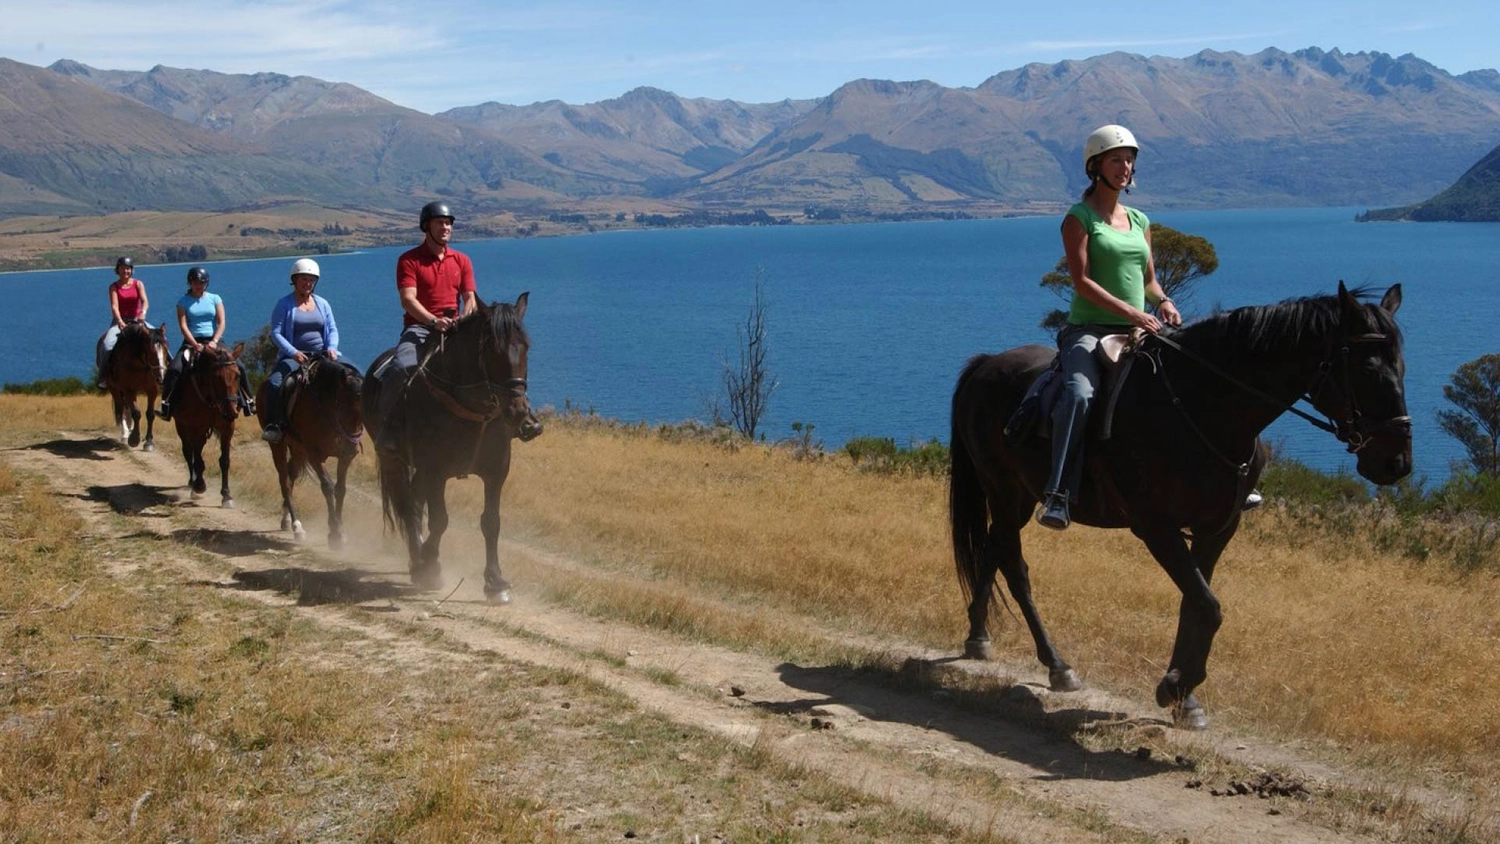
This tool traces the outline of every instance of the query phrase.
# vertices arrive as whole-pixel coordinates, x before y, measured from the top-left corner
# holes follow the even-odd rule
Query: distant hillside
[[[78,213],[98,210],[222,208],[299,199],[334,208],[408,209],[434,195],[450,198],[483,215],[515,210],[533,216],[616,215],[622,211],[719,212],[932,214],[1050,210],[1082,191],[1081,143],[1089,130],[1107,121],[1127,124],[1142,141],[1139,186],[1131,201],[1155,209],[1311,205],[1401,205],[1441,191],[1500,139],[1500,73],[1490,69],[1454,76],[1416,57],[1308,49],[1290,53],[1271,48],[1252,55],[1206,51],[1181,59],[1119,53],[1003,71],[972,88],[950,88],[924,81],[855,80],[818,100],[755,104],[687,98],[647,87],[598,103],[483,104],[425,116],[350,85],[272,73],[236,74],[157,67],[147,71],[100,70],[66,60],[44,69],[0,59],[0,215]]]
[[[138,101],[169,116],[212,132],[264,148],[268,153],[330,171],[348,188],[366,188],[389,204],[409,195],[453,195],[496,202],[557,204],[569,197],[614,192],[613,184],[582,178],[549,164],[535,154],[483,129],[465,128],[394,104],[352,85],[271,73],[236,75],[159,66],[142,73],[97,70],[73,61],[59,61],[49,68]],[[348,189],[321,198],[332,205],[351,202]]]
[[[0,177],[0,214],[83,213],[149,208],[211,209],[273,196],[343,191],[332,173],[270,154],[171,119],[132,100],[109,94],[81,81],[39,68],[0,58]],[[351,192],[365,202],[371,199],[367,191]]]
[[[1500,147],[1496,147],[1448,188],[1435,196],[1423,202],[1408,206],[1366,212],[1358,217],[1364,221],[1390,221],[1399,220],[1422,221],[1500,222]]]
[[[1104,122],[1124,122],[1142,142],[1139,201],[1154,207],[1197,207],[1361,204],[1424,195],[1446,184],[1500,137],[1500,88],[1493,73],[1452,76],[1415,57],[1308,49],[1291,54],[1270,48],[1252,56],[1206,51],[1182,60],[1120,53],[1050,65],[1036,64],[998,74],[972,89],[950,89],[927,82],[898,83],[864,80],[846,84],[800,120],[762,141],[746,157],[707,177],[685,195],[705,202],[766,201],[790,184],[826,202],[960,203],[976,198],[1011,203],[1075,197],[1084,187],[1080,147],[1089,130]],[[1380,179],[1370,179],[1370,162],[1380,162]]]
[[[515,107],[492,102],[439,113],[439,118],[492,130],[515,144],[541,153],[549,163],[576,173],[639,184],[647,194],[664,195],[673,192],[681,182],[736,161],[765,136],[801,117],[817,103],[809,100],[753,105],[728,100],[686,99],[655,88],[638,88],[617,99],[577,106],[555,101]]]

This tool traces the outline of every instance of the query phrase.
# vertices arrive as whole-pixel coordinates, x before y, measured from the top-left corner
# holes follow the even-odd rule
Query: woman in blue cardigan
[[[303,258],[293,263],[290,275],[293,291],[275,304],[270,321],[270,336],[278,349],[278,360],[268,379],[270,389],[266,392],[268,422],[261,437],[272,444],[283,439],[286,424],[281,389],[285,379],[320,353],[332,361],[338,361],[339,334],[329,301],[313,293],[320,276],[319,266],[313,259]]]

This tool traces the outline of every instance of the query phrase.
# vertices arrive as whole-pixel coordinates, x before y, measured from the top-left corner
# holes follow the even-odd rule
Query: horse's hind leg
[[[271,445],[272,458],[277,472],[279,485],[282,496],[282,516],[280,528],[291,532],[295,540],[300,541],[305,539],[306,533],[295,512],[294,501],[294,491],[296,476],[289,463],[287,445],[283,442]]]
[[[127,443],[132,448],[139,446],[141,439],[141,414],[133,399],[128,405],[127,410],[129,421],[129,432]]]
[[[1009,593],[1020,609],[1035,643],[1037,659],[1049,669],[1049,685],[1052,690],[1061,692],[1076,691],[1083,687],[1082,681],[1068,663],[1059,656],[1045,629],[1033,600],[1029,578],[1029,568],[1024,559],[1020,537],[1020,527],[992,523],[988,537],[988,554],[1005,579]]]
[[[485,582],[484,589],[487,599],[493,604],[509,604],[512,598],[510,582],[502,576],[498,556],[498,540],[501,521],[499,511],[500,497],[504,482],[503,478],[492,478],[487,475],[484,479],[484,501],[480,524],[485,544],[486,562],[484,573]]]
[[[419,471],[413,485],[418,491],[417,500],[426,502],[428,535],[420,544],[420,554],[412,560],[411,577],[414,585],[427,589],[439,589],[442,585],[440,554],[441,539],[448,526],[449,518],[445,500],[446,477],[428,477]],[[418,514],[410,536],[418,536],[417,530],[420,526],[420,518]],[[421,513],[419,503],[416,513]]]

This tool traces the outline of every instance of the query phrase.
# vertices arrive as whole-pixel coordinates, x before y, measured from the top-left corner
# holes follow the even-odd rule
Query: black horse
[[[481,304],[445,334],[434,334],[419,350],[419,364],[405,389],[398,411],[405,414],[406,443],[397,456],[377,452],[384,518],[407,540],[411,581],[420,588],[440,588],[439,546],[449,522],[444,489],[449,478],[478,474],[484,482],[484,503],[480,523],[486,546],[485,595],[492,603],[509,603],[511,585],[502,577],[498,557],[500,493],[510,468],[512,438],[530,440],[541,433],[541,425],[531,412],[527,395],[528,336],[523,324],[529,293],[522,293],[514,303]],[[364,421],[374,437],[381,436],[379,371],[394,351],[387,350],[370,366],[363,393]],[[422,537],[422,515],[425,506],[428,534]]]
[[[1301,398],[1308,400],[1331,424],[1292,410],[1335,434],[1357,457],[1357,472],[1376,484],[1391,484],[1411,473],[1411,423],[1404,397],[1402,339],[1393,317],[1402,301],[1399,284],[1388,289],[1378,306],[1358,301],[1365,291],[1348,292],[1341,281],[1337,294],[1227,311],[1183,328],[1168,339],[1149,338],[1114,401],[1110,438],[1086,441],[1085,489],[1072,513],[1075,522],[1106,528],[1128,528],[1143,542],[1182,593],[1178,629],[1168,670],[1155,691],[1158,705],[1172,708],[1177,725],[1202,730],[1208,721],[1193,691],[1204,681],[1211,642],[1222,621],[1220,602],[1209,587],[1217,560],[1239,526],[1241,503],[1259,478],[1266,458],[1257,435]],[[1033,345],[973,358],[960,376],[952,403],[950,514],[956,566],[968,606],[970,627],[964,655],[984,660],[991,656],[988,620],[997,568],[1022,612],[1054,691],[1077,690],[1082,682],[1049,640],[1033,602],[1020,534],[1040,496],[1051,463],[1048,442],[1010,443],[1003,431],[1029,386],[1050,364],[1056,350]],[[1094,403],[1095,428],[1108,403],[1102,393]]]

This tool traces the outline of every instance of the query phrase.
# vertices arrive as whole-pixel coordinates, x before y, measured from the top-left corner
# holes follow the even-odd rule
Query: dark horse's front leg
[[[232,424],[218,428],[218,436],[220,443],[220,450],[219,465],[221,472],[221,506],[226,509],[235,509],[235,503],[230,492],[230,486],[229,481],[231,460],[230,455],[234,430]]]
[[[204,477],[205,465],[202,452],[206,444],[205,439],[198,435],[184,436],[179,428],[182,453],[189,472],[189,479],[190,498],[195,500],[202,497],[206,490],[206,482]]]
[[[153,392],[147,394],[146,405],[146,434],[141,450],[148,452],[154,451],[154,424],[157,414],[156,409],[157,395]]]
[[[1238,527],[1237,517],[1229,526],[1215,534],[1195,536],[1191,548],[1179,529],[1171,527],[1132,530],[1145,544],[1182,593],[1178,626],[1168,670],[1158,685],[1156,695],[1158,704],[1172,709],[1176,726],[1199,731],[1208,727],[1205,711],[1193,692],[1207,677],[1206,666],[1214,637],[1222,624],[1222,608],[1210,585],[1217,560]]]
[[[337,457],[336,482],[330,478],[322,461],[316,463],[316,470],[328,510],[328,521],[329,525],[328,540],[331,549],[338,550],[342,548],[345,542],[345,536],[342,519],[342,510],[345,498],[347,473],[352,457],[341,455]]]
[[[282,530],[290,531],[297,542],[305,539],[306,533],[295,511],[294,494],[296,475],[291,466],[288,444],[284,441],[271,445],[272,460],[277,472],[282,501],[282,516],[280,526]]]
[[[486,598],[493,604],[508,604],[512,601],[511,584],[502,576],[498,556],[498,541],[501,521],[499,511],[500,499],[505,477],[486,474],[483,478],[484,484],[484,501],[480,524],[485,544],[486,562],[484,573],[485,582],[484,587]]]

